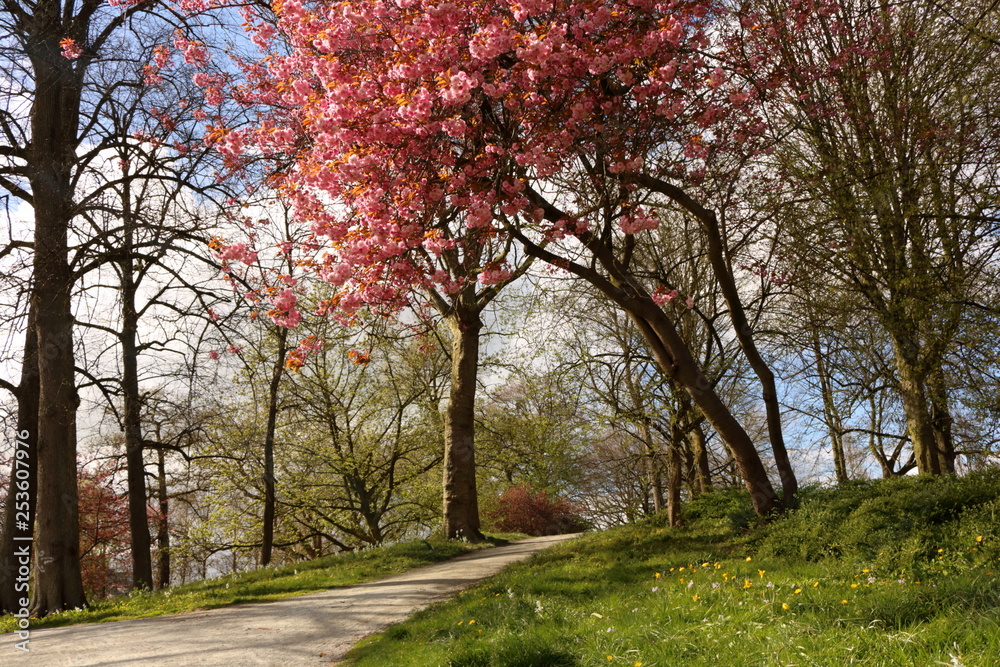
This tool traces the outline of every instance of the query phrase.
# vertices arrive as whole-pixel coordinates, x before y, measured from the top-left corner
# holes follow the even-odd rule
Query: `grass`
[[[991,666],[1000,663],[1000,536],[995,509],[1000,508],[1000,473],[994,471],[965,477],[932,480],[911,478],[852,485],[843,489],[804,489],[800,508],[766,525],[756,525],[741,494],[717,492],[689,505],[684,528],[667,528],[660,518],[592,535],[552,548],[445,603],[439,604],[359,644],[348,656],[348,665],[365,666],[537,667],[614,665],[631,667],[821,665],[912,665]]]
[[[414,541],[391,546],[357,551],[275,568],[263,568],[173,587],[160,591],[134,593],[130,595],[96,602],[86,609],[67,611],[31,621],[31,629],[150,617],[249,602],[264,602],[374,580],[518,538],[523,535],[499,535],[482,544],[436,539]],[[0,633],[13,632],[17,620],[8,615],[0,618]]]

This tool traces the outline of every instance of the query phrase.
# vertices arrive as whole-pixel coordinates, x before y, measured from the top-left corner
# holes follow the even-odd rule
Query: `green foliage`
[[[732,664],[741,666],[865,664],[891,666],[905,664],[992,665],[1000,651],[1000,583],[993,543],[1000,539],[994,517],[1000,495],[1000,471],[991,471],[962,478],[906,479],[851,485],[843,489],[806,488],[800,509],[746,532],[744,517],[748,501],[741,492],[725,491],[709,494],[689,504],[682,529],[665,526],[659,518],[583,537],[541,553],[470,590],[358,645],[347,659],[354,666],[553,665],[652,667]],[[907,562],[920,577],[899,574],[897,564]]]
[[[961,477],[928,478],[911,476],[875,482],[857,482],[837,488],[807,488],[800,493],[800,506],[781,519],[755,532],[747,541],[757,554],[766,557],[785,557],[814,561],[833,556],[864,562],[873,562],[902,576],[919,576],[935,563],[960,557],[965,564],[984,563],[999,556],[991,541],[977,542],[975,538],[995,532],[995,515],[1000,503],[1000,474],[992,470]]]

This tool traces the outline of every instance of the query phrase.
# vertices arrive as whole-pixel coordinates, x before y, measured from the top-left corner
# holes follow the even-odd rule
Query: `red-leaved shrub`
[[[580,516],[571,502],[565,499],[551,498],[545,490],[535,490],[529,485],[519,485],[507,489],[498,500],[497,507],[486,515],[496,530],[503,532],[519,532],[535,536],[560,534],[585,530],[589,526]]]

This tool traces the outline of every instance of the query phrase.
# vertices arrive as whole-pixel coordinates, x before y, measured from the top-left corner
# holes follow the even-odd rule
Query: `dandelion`
[[[852,589],[856,589],[858,586],[858,584],[856,583],[852,583],[851,586]]]
[[[642,667],[643,663],[641,662],[635,662],[633,666],[634,667]]]
[[[782,606],[781,604],[783,610],[787,610],[790,609],[790,605],[788,603],[784,603],[783,601]]]
[[[606,657],[608,661],[611,661],[615,658],[611,655],[607,655]]]
[[[848,600],[844,599],[845,600],[841,600],[841,604],[845,605],[848,604]]]
[[[980,535],[976,537],[976,541],[977,543],[981,543],[983,540],[984,539],[982,535]]]
[[[752,557],[748,556],[747,558],[746,556],[746,561],[749,562],[752,560]]]
[[[469,625],[473,625],[476,624],[476,619],[475,621],[474,619],[469,621]]]
[[[709,567],[711,563],[705,562],[702,564],[703,569],[705,567]]]
[[[818,582],[814,582],[813,587],[815,588],[819,586],[819,582],[817,581]]]
[[[660,572],[656,572],[654,576],[656,578],[661,578],[662,576],[662,574]]]
[[[944,551],[944,549],[943,548],[939,548],[937,551],[937,553],[943,553]]]
[[[801,588],[797,588],[794,590],[794,594],[800,594],[802,590]]]

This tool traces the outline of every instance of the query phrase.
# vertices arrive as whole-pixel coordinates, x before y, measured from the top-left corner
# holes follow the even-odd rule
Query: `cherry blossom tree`
[[[341,289],[329,305],[348,315],[364,304],[398,308],[414,286],[451,297],[454,312],[475,310],[480,284],[498,286],[511,277],[512,239],[528,254],[587,280],[630,314],[669,377],[684,386],[731,450],[760,513],[770,512],[778,500],[753,442],[707,381],[671,318],[695,305],[693,298],[641,279],[630,264],[641,235],[661,224],[653,203],[667,201],[703,222],[717,242],[723,236],[713,211],[699,200],[696,188],[717,156],[752,143],[763,123],[754,111],[755,93],[730,83],[725,70],[713,61],[711,29],[723,6],[706,1],[543,0],[459,3],[431,0],[326,3],[292,0],[276,5],[277,22],[252,21],[254,39],[272,54],[247,70],[248,85],[237,92],[250,102],[269,108],[256,128],[224,131],[218,147],[235,162],[244,155],[268,154],[285,166],[274,180],[297,214],[331,250],[315,269],[320,276]],[[456,398],[470,400],[472,388],[458,383]],[[772,438],[779,464],[786,459],[780,438]],[[739,313],[738,293],[727,290],[732,312]],[[456,354],[456,363],[475,365],[473,356]],[[458,316],[459,333],[477,324]],[[794,475],[785,475],[788,494],[794,493]],[[726,287],[736,286],[730,274],[719,277]],[[742,343],[750,332],[736,325]],[[713,255],[725,262],[718,243]]]

